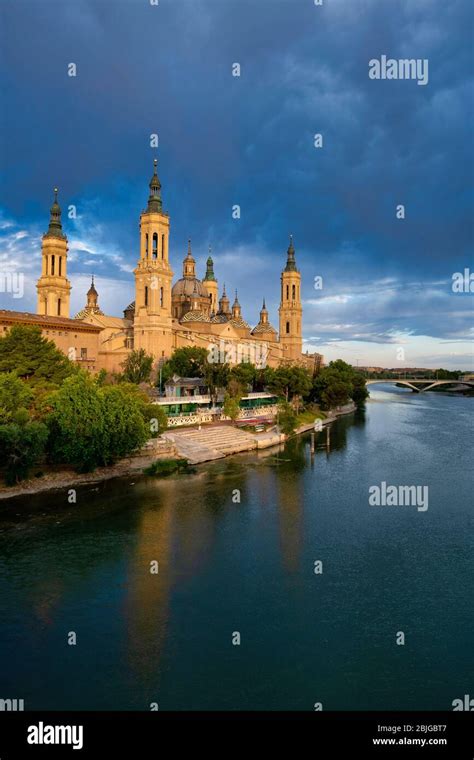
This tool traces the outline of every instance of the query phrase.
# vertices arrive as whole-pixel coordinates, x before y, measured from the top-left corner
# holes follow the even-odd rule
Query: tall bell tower
[[[135,282],[134,349],[143,349],[157,359],[169,357],[172,351],[171,289],[173,273],[169,263],[169,215],[162,210],[161,184],[157,174],[157,159],[154,159],[154,174],[149,184],[150,192],[147,208],[140,216],[140,256],[134,272]]]
[[[287,263],[281,275],[281,298],[279,310],[279,341],[283,348],[283,358],[293,361],[297,360],[301,357],[302,349],[302,311],[300,287],[301,283],[301,276],[296,266],[295,253],[292,236],[290,236],[290,242],[287,252]]]
[[[57,199],[58,189],[54,188],[54,201],[50,211],[50,221],[48,229],[42,239],[42,273],[37,282],[37,314],[42,315],[57,316],[69,318],[69,306],[71,285],[66,275],[67,271],[67,238],[62,229],[61,218],[61,210]]]

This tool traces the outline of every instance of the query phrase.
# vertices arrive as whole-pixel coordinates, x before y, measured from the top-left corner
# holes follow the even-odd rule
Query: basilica
[[[173,282],[174,273],[171,267],[169,243],[170,217],[163,209],[160,182],[155,158],[147,206],[140,216],[139,257],[134,271],[135,283],[135,300],[124,309],[121,317],[104,314],[99,305],[99,295],[93,278],[82,310],[71,320],[69,310],[71,284],[67,277],[67,238],[62,228],[61,213],[56,190],[48,229],[42,240],[42,271],[37,283],[37,315],[0,310],[0,329],[4,330],[16,323],[40,324],[44,335],[53,340],[73,360],[80,361],[92,371],[119,372],[126,357],[133,349],[143,349],[158,362],[170,357],[176,348],[186,346],[203,347],[210,353],[218,347],[217,355],[222,355],[222,346],[232,347],[233,351],[225,354],[252,360],[252,356],[265,357],[265,363],[273,367],[289,363],[297,363],[314,371],[322,362],[321,354],[302,354],[302,329],[301,276],[296,266],[294,245],[291,237],[280,281],[279,331],[272,327],[263,297],[258,323],[252,328],[243,317],[237,291],[231,303],[224,283],[220,294],[212,256],[210,250],[203,279],[198,278],[190,240],[182,265],[182,276]]]

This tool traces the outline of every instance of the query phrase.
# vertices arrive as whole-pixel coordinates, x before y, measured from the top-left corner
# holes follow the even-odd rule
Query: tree
[[[293,408],[287,401],[281,401],[278,407],[278,424],[282,432],[288,435],[290,435],[296,430],[297,418]]]
[[[28,476],[29,469],[44,452],[48,431],[44,424],[29,419],[28,408],[32,401],[33,393],[26,383],[18,378],[14,372],[5,372],[0,374],[0,462],[5,465],[6,481],[9,486]]]
[[[143,446],[149,436],[142,410],[142,401],[136,393],[125,386],[119,385],[115,386],[104,386],[98,389],[99,400],[101,405],[103,440],[101,446],[99,462],[105,465],[110,464]]]
[[[253,388],[257,375],[257,370],[255,366],[248,362],[242,362],[232,367],[230,371],[230,378],[236,381],[242,388],[245,391]]]
[[[207,362],[204,366],[204,376],[206,384],[208,387],[212,404],[217,404],[218,388],[226,388],[229,378],[229,365],[225,363],[211,363]]]
[[[40,327],[23,325],[14,325],[5,336],[0,338],[0,373],[15,371],[17,376],[27,381],[32,385],[42,384],[44,386],[53,387],[58,386],[68,377],[77,372],[77,367],[60,351],[56,348],[55,344],[42,336]]]
[[[33,392],[23,381],[19,379],[15,372],[4,372],[0,374],[0,423],[8,423],[14,418],[15,414],[19,410],[28,408],[33,398]]]
[[[106,465],[131,453],[144,444],[148,437],[148,431],[143,411],[143,400],[135,388],[130,388],[125,385],[109,386],[99,386],[87,373],[82,373],[66,380],[61,388],[54,393],[52,400],[52,411],[48,418],[48,424],[50,432],[49,445],[50,454],[53,461],[72,463],[80,472],[90,471],[99,465]]]
[[[162,372],[162,376],[165,381],[169,379],[175,374],[180,377],[205,377],[205,366],[207,363],[207,349],[194,346],[190,346],[176,349],[170,359],[163,365]]]
[[[284,396],[286,401],[293,400],[296,408],[298,409],[301,398],[307,396],[311,392],[312,384],[312,380],[308,370],[298,365],[284,365],[277,368],[273,373],[268,375],[268,388],[279,396]]]
[[[233,397],[227,392],[224,397],[223,411],[224,415],[228,416],[234,422],[239,417],[240,411],[239,401],[237,397]]]
[[[12,485],[27,477],[30,469],[38,460],[44,451],[48,435],[48,429],[43,423],[26,419],[21,420],[17,418],[16,422],[0,425],[0,461],[5,464],[5,478],[7,485]]]
[[[153,356],[147,354],[143,348],[138,350],[133,350],[121,364],[123,372],[119,379],[124,382],[137,384],[149,382],[153,364]]]
[[[352,398],[357,405],[362,405],[368,396],[364,376],[342,360],[336,360],[320,370],[314,379],[311,395],[312,400],[316,401],[324,409],[330,409],[345,404]]]

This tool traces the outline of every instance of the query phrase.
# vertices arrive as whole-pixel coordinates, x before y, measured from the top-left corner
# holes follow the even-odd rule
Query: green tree
[[[217,403],[218,390],[221,388],[226,388],[228,383],[230,369],[228,364],[224,363],[212,363],[206,362],[204,369],[204,376],[206,384],[209,390],[209,394],[211,398],[211,402],[215,404]]]
[[[22,409],[26,409],[30,406],[33,396],[32,389],[20,379],[15,372],[4,372],[0,374],[0,424],[12,421],[15,416],[15,413]]]
[[[238,398],[231,396],[228,392],[224,396],[223,411],[224,415],[228,416],[234,422],[239,417],[240,411],[239,401]]]
[[[232,367],[230,371],[230,379],[237,381],[244,391],[251,390],[253,389],[257,376],[257,370],[255,366],[248,362],[242,362]]]
[[[205,377],[205,367],[207,363],[207,352],[205,348],[190,346],[176,349],[170,359],[163,365],[162,372],[162,377],[164,381],[168,380],[174,375],[181,377]]]
[[[346,404],[352,398],[357,405],[363,404],[368,396],[364,376],[342,360],[335,360],[321,370],[314,378],[311,396],[312,400],[320,404],[322,409],[329,409]]]
[[[153,356],[147,354],[143,348],[138,350],[133,350],[122,363],[123,372],[119,379],[124,382],[137,384],[149,382],[153,364]]]
[[[5,372],[0,374],[0,461],[5,468],[5,481],[10,485],[28,476],[29,470],[37,461],[44,451],[48,432],[46,426],[39,422],[30,420],[28,410],[33,398],[33,393],[30,387],[13,372]]]
[[[100,458],[97,462],[106,465],[110,464],[143,446],[149,436],[143,412],[143,404],[138,395],[126,387],[121,385],[113,386],[109,385],[98,388],[98,395],[101,407],[103,439],[100,449]]]
[[[287,401],[282,401],[278,406],[278,424],[281,431],[287,435],[293,434],[296,428],[297,421],[297,417],[293,408]]]
[[[5,480],[8,485],[12,485],[28,477],[30,468],[37,462],[44,452],[48,434],[48,430],[45,424],[37,421],[21,420],[17,419],[18,421],[7,424],[0,424],[0,460],[5,467]]]
[[[148,437],[148,430],[143,410],[144,402],[136,388],[131,388],[123,384],[112,386],[100,386],[87,374],[81,372],[78,376],[67,379],[59,390],[54,393],[51,404],[52,410],[48,418],[48,424],[50,432],[49,445],[52,461],[72,463],[78,470],[84,472],[93,470],[96,466],[111,464],[119,458],[126,456],[144,444]]]
[[[40,327],[21,325],[14,325],[5,336],[0,338],[0,373],[14,371],[18,376],[34,386],[39,384],[50,388],[59,386],[63,381],[77,371],[77,367],[60,351],[56,348],[55,344],[42,336]]]
[[[104,421],[102,413],[102,407],[98,391],[98,387],[93,378],[81,372],[78,376],[67,379],[58,391],[54,392],[51,403],[52,409],[47,421],[50,433],[49,442],[50,455],[54,462],[70,463],[80,471],[85,472],[93,470],[102,460],[102,451],[104,444]]]

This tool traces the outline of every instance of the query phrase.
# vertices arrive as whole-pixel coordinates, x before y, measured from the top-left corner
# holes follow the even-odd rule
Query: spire
[[[149,184],[150,192],[149,196],[148,201],[147,211],[152,212],[162,212],[161,189],[161,184],[157,174],[157,160],[155,157],[154,162],[154,172]]]
[[[90,288],[87,292],[87,307],[96,307],[98,299],[98,294],[94,284],[94,275],[92,275],[91,284]]]
[[[204,279],[206,281],[215,281],[216,279],[214,272],[213,265],[213,260],[210,254],[211,254],[211,246],[209,246],[209,256],[206,263],[206,273]]]
[[[231,311],[229,305],[230,303],[226,293],[225,284],[224,282],[223,290],[221,298],[219,302],[219,313],[221,314],[230,315]]]
[[[191,248],[191,241],[189,238],[188,243],[188,247],[187,254],[183,262],[183,277],[188,278],[195,278],[195,260],[192,255]]]
[[[62,230],[61,217],[61,211],[60,207],[58,203],[58,189],[56,186],[54,189],[54,200],[50,210],[50,220],[47,235],[62,238],[66,238]]]
[[[294,236],[290,235],[290,242],[289,246],[287,250],[287,261],[286,266],[284,271],[288,272],[292,271],[296,272],[297,271],[295,259],[295,251],[293,243],[293,237]]]
[[[240,304],[238,300],[237,289],[235,292],[235,299],[232,308],[232,315],[234,319],[238,319],[241,315],[241,308]]]
[[[267,324],[268,322],[268,310],[266,309],[265,298],[263,298],[262,309],[261,307],[260,314],[260,324]]]

